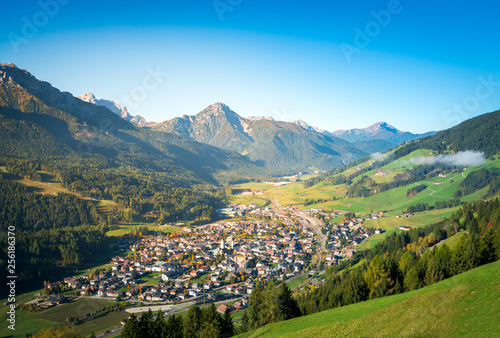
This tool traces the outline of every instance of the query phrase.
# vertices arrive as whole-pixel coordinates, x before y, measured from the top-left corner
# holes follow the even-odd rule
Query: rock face
[[[95,105],[78,99],[68,92],[62,92],[58,89],[53,87],[50,83],[39,80],[27,71],[28,70],[17,68],[14,64],[0,63],[0,78],[3,84],[10,84],[18,88],[22,88],[35,97],[42,98],[47,105],[65,112],[69,112],[75,116],[85,119],[97,119],[103,114],[102,109]],[[117,119],[113,119],[114,123],[121,126],[127,122]],[[127,128],[125,125],[123,128]]]
[[[88,102],[96,105],[105,107],[114,113],[137,126],[141,126],[139,127],[150,125],[143,117],[138,115],[134,116],[130,115],[128,111],[127,107],[120,106],[117,102],[109,100],[103,99],[97,99],[93,93],[89,92],[77,97],[83,101]]]
[[[277,121],[271,118],[261,117],[244,118],[240,116],[224,104],[219,102],[211,105],[196,115],[192,116],[184,116],[163,122],[153,127],[153,129],[177,134],[184,137],[221,148],[236,151],[246,156],[251,160],[263,166],[278,169],[292,169],[303,170],[308,167],[313,166],[325,169],[334,167],[361,157],[367,154],[344,140],[317,132],[314,128],[308,126],[305,122],[299,123]]]
[[[127,108],[126,107],[122,107],[117,103],[114,101],[102,99],[96,99],[95,95],[90,92],[77,97],[80,99],[87,102],[106,107],[114,113],[120,116],[125,119],[125,120],[130,121],[132,117],[128,112]]]

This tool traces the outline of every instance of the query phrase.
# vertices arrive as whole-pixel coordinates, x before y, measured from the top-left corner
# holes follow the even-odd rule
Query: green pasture
[[[500,298],[500,260],[480,267],[432,285],[410,292],[372,300],[268,325],[242,335],[242,337],[326,337],[339,336],[352,337],[369,336],[392,337],[406,336],[419,337],[455,337],[460,336],[483,337],[500,337],[500,314],[498,302]]]

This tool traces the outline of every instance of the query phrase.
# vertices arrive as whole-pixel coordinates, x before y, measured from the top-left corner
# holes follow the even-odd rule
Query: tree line
[[[2,248],[0,255],[0,267],[6,270],[8,259],[8,243],[7,238],[9,226],[15,228],[15,235],[17,287],[19,292],[51,278],[57,270],[58,263],[66,266],[81,265],[93,260],[98,255],[105,253],[110,246],[103,227],[95,227],[100,220],[94,205],[90,202],[82,200],[73,195],[67,194],[59,194],[55,196],[47,196],[31,193],[26,186],[0,178],[0,222],[2,229],[0,236],[0,244]]]
[[[162,311],[158,311],[156,315],[150,310],[139,315],[132,314],[126,323],[121,335],[121,337],[128,338],[171,337],[169,338],[214,337],[230,337],[234,335],[234,328],[231,315],[228,308],[222,316],[212,302],[207,308],[202,308],[196,305],[190,307],[184,318],[174,314],[170,315],[165,318]]]
[[[474,268],[500,259],[500,202],[496,199],[488,202],[480,201],[466,205],[447,220],[431,225],[392,235],[371,249],[355,254],[349,264],[354,264],[364,258],[366,263],[355,269],[348,268],[345,263],[331,268],[325,273],[328,278],[325,284],[310,292],[302,292],[297,299],[302,314],[305,315],[358,302],[413,290],[432,284]],[[457,234],[459,231],[461,236],[456,246],[452,249],[445,244],[435,245],[440,241]],[[344,268],[341,274],[336,271],[340,268]]]
[[[406,208],[406,212],[409,213],[413,213],[426,211],[440,209],[450,208],[458,206],[462,204],[463,203],[459,200],[461,199],[454,199],[441,201],[437,201],[432,205],[431,205],[427,203],[420,203],[413,205],[411,205]]]

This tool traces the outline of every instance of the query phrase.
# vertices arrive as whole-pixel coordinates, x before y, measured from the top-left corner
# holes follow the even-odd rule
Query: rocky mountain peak
[[[265,120],[272,121],[276,121],[273,117],[269,116],[250,116],[246,118],[247,120],[254,121]]]
[[[392,133],[401,133],[401,131],[386,122],[381,122],[383,121],[373,124],[373,125],[366,128],[364,129],[367,131],[376,131],[383,130],[388,131]]]
[[[128,121],[131,121],[132,117],[129,113],[126,107],[120,106],[117,102],[109,100],[103,99],[97,99],[93,93],[89,92],[88,93],[78,96],[80,100],[94,104],[99,106],[103,106],[107,108],[114,113],[118,115]]]
[[[90,92],[87,93],[82,95],[77,98],[79,98],[84,101],[86,102],[90,102],[91,103],[96,104],[96,98],[94,94]]]
[[[235,114],[228,106],[223,103],[219,102],[218,102],[209,106],[203,110],[200,114],[213,116],[228,115],[226,114],[231,113]]]

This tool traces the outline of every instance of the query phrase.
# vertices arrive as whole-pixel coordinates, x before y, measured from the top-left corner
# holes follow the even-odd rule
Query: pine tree
[[[249,330],[250,326],[249,317],[248,318],[247,310],[245,309],[242,316],[241,321],[240,329],[240,333],[243,333]]]
[[[275,320],[276,321],[288,320],[289,319],[294,318],[300,315],[300,311],[297,304],[296,300],[292,296],[292,294],[287,284],[282,282],[278,288],[278,292],[276,297]]]
[[[370,290],[370,298],[375,298],[381,294],[389,294],[393,292],[393,288],[394,282],[391,280],[389,271],[386,269],[384,260],[378,255],[373,258],[363,276]]]
[[[198,337],[200,334],[203,320],[202,313],[199,307],[195,305],[189,308],[185,317],[184,322],[184,337],[191,338]]]
[[[418,268],[417,266],[413,266],[408,272],[405,276],[403,282],[405,286],[406,290],[410,291],[419,288],[421,284],[419,275]]]
[[[430,285],[435,283],[443,279],[443,274],[439,269],[438,264],[436,258],[432,257],[429,261],[427,266],[426,273],[424,279],[424,284],[426,285]]]
[[[251,328],[257,328],[261,327],[263,322],[262,317],[263,313],[262,312],[264,301],[264,297],[262,293],[262,289],[260,283],[256,283],[256,284],[251,294],[249,301],[249,315]]]
[[[137,332],[139,328],[137,322],[137,318],[135,314],[131,314],[125,325],[121,335],[121,337],[128,338],[138,337],[136,336]]]
[[[234,328],[232,320],[232,315],[231,317],[229,306],[226,310],[222,319],[222,324],[221,333],[222,337],[226,338],[230,337],[234,335]]]
[[[175,314],[173,314],[167,318],[165,329],[161,337],[178,338],[183,338],[184,336],[183,321],[182,317],[178,316],[175,316]]]

